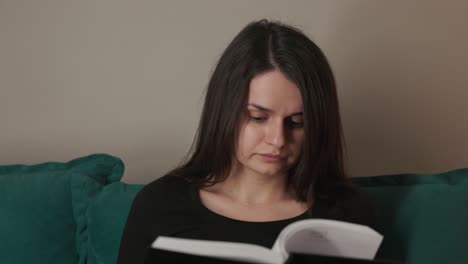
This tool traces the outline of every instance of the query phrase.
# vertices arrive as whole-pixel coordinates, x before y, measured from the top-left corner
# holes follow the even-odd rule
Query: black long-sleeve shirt
[[[199,198],[197,189],[183,178],[171,176],[165,176],[145,186],[137,195],[132,205],[126,224],[121,242],[118,260],[118,264],[136,264],[143,263],[146,250],[159,235],[178,237],[250,243],[268,247],[272,247],[280,231],[287,225],[298,220],[309,218],[317,218],[332,219],[361,224],[376,228],[375,210],[367,197],[355,192],[344,193],[335,199],[320,197],[315,199],[311,214],[305,213],[289,219],[266,222],[249,222],[232,219],[212,212],[202,204]]]

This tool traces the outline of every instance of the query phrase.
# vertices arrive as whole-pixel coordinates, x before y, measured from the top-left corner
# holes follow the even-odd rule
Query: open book
[[[292,223],[285,227],[280,233],[272,249],[252,244],[241,243],[178,238],[159,236],[152,244],[152,249],[160,250],[175,253],[230,260],[240,262],[274,264],[280,264],[287,263],[291,254],[296,253],[300,254],[315,255],[371,260],[374,258],[377,251],[383,238],[379,233],[366,226],[333,220],[315,219],[308,219]]]

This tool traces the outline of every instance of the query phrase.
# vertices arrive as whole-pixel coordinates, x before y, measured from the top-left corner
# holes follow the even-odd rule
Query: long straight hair
[[[335,80],[329,64],[321,49],[299,30],[291,26],[263,19],[249,24],[238,33],[221,55],[209,82],[199,125],[192,147],[181,165],[168,173],[170,175],[180,176],[199,186],[204,186],[223,181],[228,175],[232,167],[232,161],[235,154],[240,125],[248,94],[250,82],[257,75],[274,70],[279,70],[300,89],[303,105],[304,130],[305,136],[302,155],[297,165],[289,170],[288,183],[294,190],[298,200],[308,202],[316,195],[323,194],[328,195],[339,187],[353,188],[345,174],[343,155],[343,136]]]

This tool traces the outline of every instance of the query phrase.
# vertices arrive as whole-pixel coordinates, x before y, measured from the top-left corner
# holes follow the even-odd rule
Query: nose
[[[274,146],[279,149],[283,147],[285,144],[286,138],[285,128],[282,120],[277,122],[271,122],[269,126],[267,126],[266,130],[266,139],[267,143]]]

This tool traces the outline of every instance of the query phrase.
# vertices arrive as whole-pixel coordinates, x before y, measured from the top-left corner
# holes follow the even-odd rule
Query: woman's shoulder
[[[158,202],[169,202],[189,197],[190,193],[190,185],[188,181],[184,178],[176,176],[169,175],[165,175],[149,183],[142,188],[137,194],[135,198],[135,203]]]
[[[375,206],[372,197],[368,195],[365,191],[358,187],[353,188],[343,192],[338,198],[338,202],[342,204],[342,206],[347,208],[350,211],[365,211],[374,210]]]
[[[172,190],[173,188],[177,189],[181,187],[185,187],[189,186],[189,184],[188,180],[184,178],[179,176],[169,175],[165,175],[151,182],[144,187],[143,190],[148,191],[158,191],[163,190],[168,188]]]
[[[350,185],[337,188],[335,192],[331,195],[321,197],[322,204],[325,204],[326,209],[326,213],[330,218],[369,226],[375,229],[378,229],[377,222],[377,217],[375,204],[371,196],[357,186]]]

